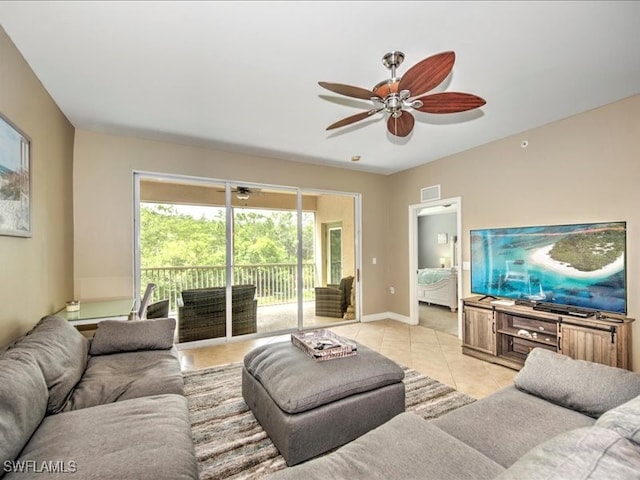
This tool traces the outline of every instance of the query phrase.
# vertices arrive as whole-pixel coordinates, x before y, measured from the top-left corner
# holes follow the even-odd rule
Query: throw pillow
[[[169,349],[173,347],[176,322],[175,318],[162,318],[134,321],[106,320],[98,323],[97,328],[91,343],[90,354],[97,355],[144,350],[158,350]]]
[[[617,368],[591,362],[579,360],[541,348],[535,348],[529,354],[522,369],[514,379],[515,386],[519,389],[565,407],[578,411],[595,418],[633,398],[640,395],[640,374]]]

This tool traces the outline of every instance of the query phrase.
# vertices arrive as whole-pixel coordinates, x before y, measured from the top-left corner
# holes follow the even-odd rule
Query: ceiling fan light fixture
[[[387,96],[398,93],[398,89],[400,78],[392,78],[380,82],[374,86],[373,91],[377,97],[384,100]]]
[[[394,114],[400,111],[402,107],[402,101],[399,95],[393,94],[385,98],[385,104],[387,112]]]
[[[387,123],[387,132],[399,137],[406,137],[411,133],[416,120],[408,110],[414,109],[420,112],[434,114],[444,114],[462,112],[478,108],[486,104],[485,100],[473,94],[457,92],[446,92],[425,94],[439,85],[451,74],[455,59],[455,52],[447,51],[428,57],[414,65],[400,77],[396,75],[396,68],[404,61],[404,53],[397,51],[392,51],[383,56],[382,63],[391,73],[390,78],[375,85],[371,91],[363,88],[342,84],[326,82],[319,82],[320,86],[333,92],[350,97],[374,101],[375,108],[342,119],[330,125],[326,130],[347,126],[365,119],[383,110],[388,114]]]
[[[245,187],[237,187],[235,194],[236,194],[236,198],[239,200],[248,200],[250,196],[251,192],[249,188]]]

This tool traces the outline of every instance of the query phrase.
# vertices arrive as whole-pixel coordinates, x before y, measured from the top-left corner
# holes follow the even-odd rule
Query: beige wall
[[[133,287],[133,171],[172,173],[201,177],[358,193],[362,194],[363,214],[363,269],[364,315],[386,311],[384,268],[386,246],[384,242],[387,197],[385,176],[354,171],[223,152],[210,149],[81,131],[77,131],[74,156],[74,219],[75,223],[74,274],[76,296],[81,299],[113,297],[132,294]],[[365,260],[375,256],[379,259],[375,266]]]
[[[409,315],[408,205],[419,203],[420,187],[441,184],[443,198],[458,196],[462,198],[462,229],[460,233],[463,261],[469,261],[469,230],[475,228],[555,224],[600,221],[626,221],[628,231],[627,246],[628,316],[639,319],[633,324],[634,370],[640,371],[640,252],[638,248],[640,237],[640,96],[635,96],[610,105],[569,118],[390,176],[389,180],[391,216],[388,231],[394,232],[394,247],[388,252],[386,265],[389,284],[395,286],[396,294],[390,297],[389,310],[402,315]],[[462,275],[464,295],[469,295],[469,271]],[[521,142],[526,139],[530,143],[526,149],[521,148]]]
[[[62,308],[67,300],[72,299],[73,289],[72,161],[74,129],[57,107],[6,34],[0,26],[0,111],[31,138],[32,209],[32,238],[0,236],[0,346],[4,345],[29,329],[43,316]]]

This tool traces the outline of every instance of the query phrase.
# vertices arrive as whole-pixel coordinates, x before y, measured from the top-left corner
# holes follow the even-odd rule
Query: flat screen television
[[[627,314],[626,263],[626,222],[580,224],[507,228],[476,229],[470,231],[471,271],[471,293],[486,296],[527,301],[606,312]]]

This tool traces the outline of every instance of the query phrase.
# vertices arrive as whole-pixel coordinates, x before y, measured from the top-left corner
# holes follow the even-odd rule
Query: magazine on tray
[[[303,332],[295,332],[291,334],[291,342],[309,356],[319,361],[341,358],[357,354],[357,346],[354,342],[339,336],[328,330],[322,329],[318,330]]]

